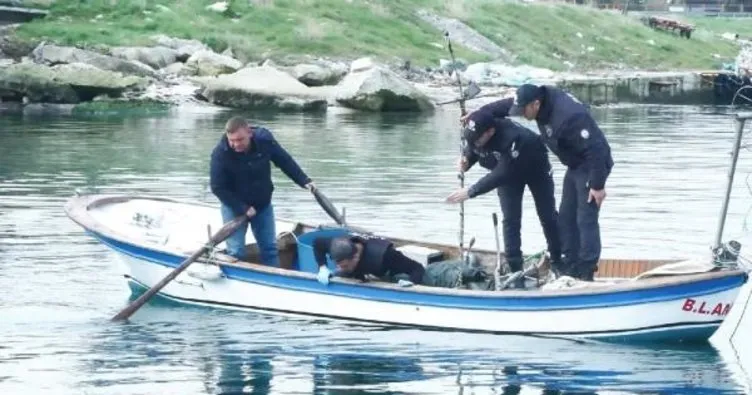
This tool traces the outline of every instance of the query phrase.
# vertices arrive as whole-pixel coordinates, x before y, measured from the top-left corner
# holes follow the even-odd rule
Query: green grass
[[[752,38],[752,19],[748,18],[718,18],[712,17],[696,18],[682,18],[688,22],[694,24],[696,29],[715,32],[719,34],[722,34],[726,32],[733,33],[738,33],[741,37],[749,39]]]
[[[229,16],[205,10],[206,5],[211,3],[204,0],[162,1],[126,1],[92,0],[85,3],[73,0],[58,0],[50,8],[50,15],[45,19],[22,25],[17,34],[26,39],[44,39],[61,44],[91,46],[96,44],[117,45],[147,45],[151,43],[149,36],[160,33],[178,37],[199,39],[217,51],[231,47],[241,61],[257,60],[267,57],[311,54],[353,59],[367,54],[384,60],[407,59],[419,64],[435,63],[445,55],[445,50],[432,44],[442,45],[443,35],[411,14],[410,1],[390,0],[388,7],[374,2],[331,0],[255,0],[251,6],[248,0],[232,0]],[[458,55],[474,60],[482,60],[483,56],[460,49]]]
[[[568,4],[548,5],[536,5],[517,3],[479,2],[466,2],[467,23],[486,36],[504,44],[506,48],[517,55],[520,62],[558,70],[567,70],[566,61],[573,62],[578,69],[596,69],[623,66],[645,69],[671,69],[716,68],[720,62],[713,54],[726,58],[736,56],[739,48],[732,43],[722,40],[716,35],[701,32],[688,40],[675,33],[653,30],[643,25],[638,18]],[[736,21],[740,26],[744,21]]]
[[[232,0],[229,12],[221,14],[204,9],[212,1],[200,0],[87,0],[57,0],[49,6],[50,14],[46,19],[23,24],[16,33],[22,39],[88,47],[100,45],[151,45],[150,36],[158,34],[201,40],[218,52],[231,47],[238,58],[244,62],[271,57],[276,60],[297,60],[304,55],[325,56],[348,59],[371,55],[381,61],[409,60],[416,65],[436,66],[439,59],[448,59],[441,32],[415,16],[416,9],[426,8],[445,16],[456,17],[517,56],[516,63],[561,70],[569,69],[565,61],[572,62],[578,70],[624,67],[651,69],[682,69],[717,68],[722,62],[732,60],[738,52],[738,47],[718,36],[725,31],[752,32],[752,21],[742,19],[725,21],[707,19],[697,22],[699,30],[688,40],[671,33],[653,30],[643,25],[635,18],[572,5],[535,5],[489,0],[250,0]],[[471,62],[487,60],[485,55],[473,52],[453,42],[457,56]]]

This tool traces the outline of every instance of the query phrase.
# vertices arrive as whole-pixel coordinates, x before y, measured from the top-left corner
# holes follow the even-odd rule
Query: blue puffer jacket
[[[271,163],[283,171],[289,178],[302,187],[311,182],[309,178],[290,155],[274,138],[270,131],[261,127],[254,127],[250,150],[243,153],[235,152],[229,145],[228,139],[224,133],[211,155],[210,178],[210,186],[212,191],[222,203],[232,208],[236,215],[242,215],[252,206],[256,211],[260,211],[270,204],[274,187],[271,176]]]

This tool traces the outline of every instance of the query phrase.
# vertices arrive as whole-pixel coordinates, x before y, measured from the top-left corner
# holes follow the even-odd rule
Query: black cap
[[[537,99],[541,98],[541,87],[531,84],[523,84],[517,88],[513,105],[510,109],[509,114],[511,116],[517,116],[522,115],[525,106],[526,106]]]
[[[495,126],[495,119],[491,112],[479,110],[469,115],[465,128],[463,132],[463,136],[468,143],[468,144],[472,144],[486,131]]]
[[[356,248],[353,242],[349,238],[345,237],[341,237],[332,240],[330,244],[329,253],[330,256],[333,261],[338,262],[343,260],[352,258],[356,252]]]

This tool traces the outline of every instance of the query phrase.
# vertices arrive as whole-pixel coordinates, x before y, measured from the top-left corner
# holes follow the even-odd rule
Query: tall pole
[[[731,156],[730,166],[727,177],[727,183],[726,190],[720,214],[717,230],[713,247],[714,249],[721,246],[723,232],[731,193],[733,185],[734,176],[742,139],[745,122],[747,118],[752,118],[752,113],[747,113],[745,114],[739,114],[735,120],[736,137]]]
[[[465,98],[461,79],[459,73],[456,69],[456,61],[449,37],[449,32],[445,30],[445,37],[452,62],[452,68],[456,76],[460,94],[459,99],[459,103],[461,111],[461,115],[465,116],[467,113],[465,105]],[[460,202],[460,219],[459,242],[459,252],[461,257],[463,253],[464,243],[464,202]],[[462,128],[460,134],[460,156],[464,155],[465,141],[462,135]],[[464,188],[464,169],[460,169],[458,176],[460,183],[460,188]]]

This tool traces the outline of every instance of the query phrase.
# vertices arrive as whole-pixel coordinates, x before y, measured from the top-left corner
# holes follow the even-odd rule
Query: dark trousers
[[[581,167],[576,169],[567,169],[563,183],[561,203],[559,211],[559,222],[562,247],[563,274],[585,280],[592,280],[600,258],[601,246],[599,223],[599,208],[594,200],[588,203],[589,186],[587,169]]]
[[[553,260],[558,263],[561,252],[558,224],[558,215],[556,209],[553,181],[550,164],[546,158],[539,163],[524,170],[523,174],[519,174],[512,180],[497,188],[503,219],[502,223],[503,227],[504,253],[512,271],[522,270],[521,231],[522,203],[525,186],[528,187],[533,197],[537,213],[547,242],[547,246]]]

